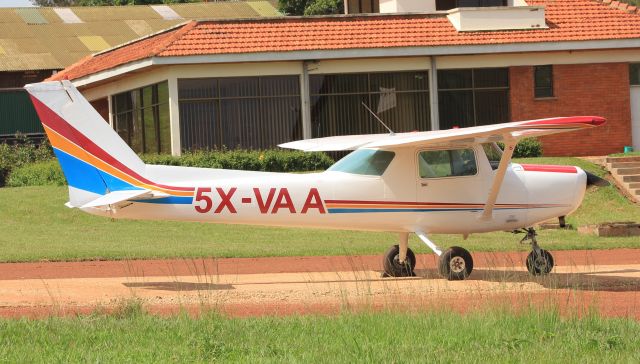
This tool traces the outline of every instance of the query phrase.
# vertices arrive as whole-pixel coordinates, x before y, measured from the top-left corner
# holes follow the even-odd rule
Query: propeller
[[[589,172],[585,171],[587,178],[587,186],[594,185],[600,187],[605,187],[610,185],[610,182]]]

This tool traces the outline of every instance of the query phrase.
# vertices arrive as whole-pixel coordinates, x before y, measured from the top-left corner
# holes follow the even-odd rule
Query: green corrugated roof
[[[40,12],[40,9],[36,8],[19,8],[14,11],[28,24],[46,24],[49,22],[45,18]]]
[[[250,6],[261,16],[270,17],[274,17],[280,15],[280,14],[273,6],[270,2],[266,1],[252,1],[248,2],[249,7]]]
[[[253,18],[280,15],[270,1],[220,1],[216,2],[167,5],[185,19],[177,20],[165,20],[149,6],[77,7],[67,8],[80,19],[83,23],[67,23],[51,8],[0,8],[0,71],[14,71],[48,69],[61,69],[98,50],[128,42],[143,36],[166,29],[191,19],[226,19]]]

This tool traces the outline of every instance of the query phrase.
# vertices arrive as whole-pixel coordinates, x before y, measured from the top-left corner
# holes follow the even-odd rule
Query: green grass
[[[99,259],[125,259],[187,257],[240,257],[380,254],[397,240],[396,234],[364,232],[276,228],[236,225],[223,225],[162,221],[140,221],[114,220],[89,215],[63,206],[67,199],[67,189],[63,186],[42,186],[38,187],[0,188],[0,261],[76,260]],[[604,188],[590,189],[582,206],[568,221],[575,226],[610,221],[640,221],[640,208],[622,197],[614,186]],[[558,231],[542,230],[538,241],[549,250],[630,247],[640,247],[637,238],[602,238],[579,234],[575,231]],[[434,235],[433,239],[443,247],[461,245],[472,251],[500,251],[527,250],[528,246],[516,244],[520,236],[502,232],[471,235],[465,242],[459,235]],[[593,164],[575,158],[536,158],[525,162],[575,164],[601,175],[603,171]],[[431,252],[414,237],[410,242],[412,249],[419,253]]]
[[[630,319],[607,319],[592,315],[581,318],[564,318],[552,310],[547,312],[533,311],[520,315],[498,310],[463,315],[441,311],[417,313],[347,313],[335,316],[302,316],[247,318],[228,318],[212,313],[206,313],[198,319],[186,315],[164,318],[145,314],[135,309],[127,309],[115,315],[95,315],[38,320],[0,320],[0,362],[171,362],[322,363],[388,363],[403,362],[512,363],[516,362],[583,363],[628,363],[640,361],[640,335],[640,323]]]
[[[632,151],[634,152],[623,153],[617,153],[611,154],[608,156],[613,157],[627,157],[636,156],[640,156],[640,151]]]

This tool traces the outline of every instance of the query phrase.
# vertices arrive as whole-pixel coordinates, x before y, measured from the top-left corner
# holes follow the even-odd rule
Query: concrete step
[[[640,182],[640,175],[628,175],[626,176],[622,176],[622,181],[627,183],[630,182]]]
[[[640,175],[640,168],[615,168],[617,169],[612,169],[612,173],[615,173],[621,176],[638,175]]]
[[[613,162],[615,163],[610,163],[608,166],[609,169],[626,168],[640,168],[640,162]]]
[[[632,183],[628,183],[627,186],[628,189],[640,189],[640,182],[630,182]]]
[[[626,162],[640,162],[640,156],[631,156],[629,157],[607,157],[606,159],[606,163]]]
[[[629,193],[634,196],[640,196],[640,189],[628,189]]]

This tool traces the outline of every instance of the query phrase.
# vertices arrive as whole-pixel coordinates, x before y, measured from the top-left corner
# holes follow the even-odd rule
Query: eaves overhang
[[[531,42],[496,44],[427,46],[423,47],[401,47],[325,50],[316,50],[273,52],[235,53],[161,57],[156,56],[129,63],[72,80],[77,87],[87,86],[93,83],[107,80],[134,71],[156,66],[205,64],[291,61],[341,59],[372,58],[397,57],[474,55],[504,53],[519,53],[621,49],[627,49],[640,48],[640,38],[630,38],[627,39],[545,42]]]

